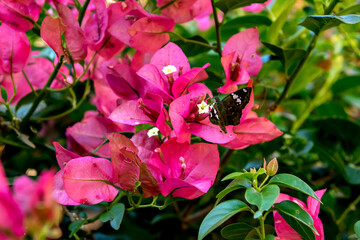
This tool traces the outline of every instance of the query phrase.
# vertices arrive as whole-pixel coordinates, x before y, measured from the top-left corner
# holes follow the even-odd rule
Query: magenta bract
[[[147,163],[151,172],[159,184],[160,190],[165,197],[171,193],[173,197],[181,197],[189,199],[197,198],[207,192],[214,182],[219,165],[219,153],[216,145],[204,143],[190,144],[183,143],[183,144],[177,142],[176,139],[171,139],[160,146],[154,153]]]

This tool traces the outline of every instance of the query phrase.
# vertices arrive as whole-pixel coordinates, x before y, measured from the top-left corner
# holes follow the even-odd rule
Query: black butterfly
[[[240,123],[240,119],[242,115],[242,111],[249,102],[252,89],[253,88],[248,87],[237,90],[236,92],[227,95],[221,102],[217,96],[215,99],[215,101],[209,114],[209,118],[211,123],[219,126],[223,132],[227,133],[225,126],[232,125],[237,125]]]

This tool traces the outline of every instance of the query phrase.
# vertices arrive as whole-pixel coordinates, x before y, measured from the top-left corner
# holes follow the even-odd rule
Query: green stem
[[[38,95],[33,87],[33,86],[27,76],[24,70],[22,70],[22,73],[26,80],[32,91],[35,95],[36,97]]]
[[[210,45],[206,43],[190,39],[185,38],[183,37],[179,34],[175,32],[164,32],[167,33],[172,34],[176,36],[178,38],[185,43],[191,43],[207,47],[211,49],[216,50],[217,48]]]
[[[343,62],[343,58],[340,55],[335,58],[334,57],[333,63],[334,67],[330,70],[329,74],[325,81],[323,85],[312,100],[305,110],[298,119],[294,122],[290,131],[291,133],[295,133],[298,130],[308,117],[315,108],[320,105],[327,101],[328,97],[327,98],[329,90],[333,83],[337,80],[340,73],[342,69]]]
[[[360,202],[360,194],[346,209],[338,219],[336,222],[337,225],[339,225],[343,223],[344,223],[345,218],[347,214],[351,211],[355,210],[356,209],[356,205]]]
[[[333,0],[325,10],[324,13],[324,15],[327,15],[331,13],[335,7],[336,5],[340,0]]]
[[[39,94],[35,99],[31,107],[27,113],[22,120],[21,124],[21,128],[23,128],[27,123],[32,115],[35,111],[41,101],[45,95],[45,94],[53,81],[55,78],[63,63],[64,56],[60,56],[59,61],[55,67],[53,71],[49,77],[45,85]]]
[[[319,35],[314,34],[312,38],[310,43],[307,49],[307,53],[306,55],[300,62],[297,66],[293,73],[286,79],[286,84],[284,89],[282,93],[275,103],[269,110],[271,111],[275,110],[280,103],[287,97],[287,94],[292,84],[302,68],[307,61],[310,57],[316,45]],[[325,15],[331,13],[334,8],[339,1],[340,0],[333,0],[325,11]]]
[[[266,175],[266,177],[263,181],[259,187],[260,192],[262,190],[262,186],[265,184],[269,177],[269,175]]]
[[[318,39],[318,35],[314,35],[308,47],[306,56],[303,58],[297,66],[293,73],[286,79],[286,84],[284,89],[280,96],[276,101],[274,105],[271,107],[270,111],[272,111],[276,109],[277,107],[287,96],[288,91],[289,91],[292,84],[296,78],[300,71],[311,55],[316,45],[316,43]]]
[[[265,226],[264,221],[265,223],[265,219],[263,216],[259,218],[260,223],[261,233],[260,238],[263,240],[265,239],[266,235],[265,230]]]
[[[106,139],[95,149],[92,151],[92,154],[94,154],[103,146],[110,141],[108,140],[110,139],[106,138],[106,135],[105,137]]]
[[[108,209],[112,209],[110,208],[112,207],[120,201],[121,199],[126,193],[125,191],[121,191],[117,196],[111,203]],[[86,224],[92,223],[98,220],[103,212],[91,218],[86,221]]]
[[[221,59],[222,55],[221,38],[220,25],[216,9],[215,5],[214,0],[211,0],[211,1],[213,12],[215,24],[216,35],[217,43],[217,51]]]
[[[356,42],[357,44],[357,41],[350,38],[348,33],[344,29],[340,24],[338,27],[337,27],[339,31],[345,38],[347,42],[352,49],[355,54],[358,57],[356,58],[360,58],[360,52],[359,47],[358,49]]]
[[[8,139],[2,138],[0,136],[0,143],[7,145],[9,145],[25,149],[30,149],[29,147],[18,143],[18,142],[13,141]]]
[[[71,113],[77,109],[78,109],[81,104],[86,100],[86,98],[90,92],[90,86],[89,81],[87,81],[84,93],[82,97],[78,103],[72,108],[68,110],[57,115],[48,117],[40,118],[36,118],[37,121],[44,121],[61,118],[62,117],[67,115]]]
[[[90,2],[90,0],[86,0],[84,3],[84,4],[81,8],[79,12],[78,21],[80,26],[81,26],[85,13]]]

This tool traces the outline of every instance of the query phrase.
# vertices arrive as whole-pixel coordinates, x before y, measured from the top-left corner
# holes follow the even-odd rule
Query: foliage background
[[[355,222],[360,219],[360,212],[357,205],[360,200],[360,61],[359,41],[360,37],[360,24],[342,24],[320,33],[314,50],[289,88],[287,96],[281,101],[276,109],[272,109],[274,103],[281,95],[286,84],[286,72],[291,74],[298,64],[303,53],[300,49],[306,50],[314,35],[311,31],[299,25],[308,15],[323,15],[325,6],[329,5],[330,1],[322,0],[306,1],[284,0],[276,0],[262,12],[253,14],[237,9],[228,13],[221,28],[222,42],[243,29],[256,26],[260,34],[260,39],[264,44],[260,50],[264,63],[259,75],[254,78],[255,101],[260,106],[258,113],[270,119],[285,134],[273,141],[230,152],[220,146],[220,151],[223,155],[222,176],[232,172],[261,166],[264,158],[269,160],[276,156],[280,165],[279,172],[294,174],[304,180],[314,189],[328,188],[322,200],[320,215],[322,220],[326,239],[346,239],[354,233],[353,227]],[[154,209],[139,209],[126,214],[119,231],[114,231],[107,223],[100,227],[93,236],[97,239],[195,239],[202,219],[213,206],[214,196],[226,186],[225,182],[220,182],[201,198],[190,201],[180,201],[162,211]],[[66,145],[65,128],[81,120],[87,110],[97,110],[89,101],[94,92],[91,88],[91,93],[80,107],[66,116],[45,122],[46,132],[41,134],[41,124],[32,124],[40,132],[37,137],[31,135],[31,140],[37,147],[33,149],[21,142],[19,147],[8,144],[2,154],[2,159],[8,176],[14,177],[35,169],[38,173],[45,169],[56,168],[57,164],[51,141],[58,141],[62,146]],[[210,78],[204,82],[210,89],[215,90],[222,85],[223,71],[218,55],[204,47],[185,42],[172,34],[171,40],[179,45],[188,57],[192,66],[201,66],[208,62],[212,65],[206,70]],[[216,42],[216,35],[214,26],[205,32],[199,32],[194,21],[181,25],[177,23],[175,32],[184,37],[203,41]],[[56,115],[70,107],[67,92],[49,95],[46,100],[54,108],[41,117]],[[332,12],[339,15],[360,13],[360,2],[352,0],[345,0],[338,3]],[[38,36],[30,31],[27,33],[35,49],[52,58],[54,54],[50,49],[38,44]],[[0,130],[2,144],[5,140],[19,142],[16,134]],[[285,54],[286,68],[279,60],[274,46],[289,50]],[[80,82],[74,90],[79,100],[82,95],[86,85]],[[96,211],[103,206],[74,207],[76,211]],[[64,240],[68,234],[69,217],[65,217],[62,225]],[[296,195],[285,189],[285,192],[305,201],[303,194]],[[236,218],[246,218],[251,225],[253,220],[242,213]],[[216,239],[220,237],[219,230],[214,232],[212,237]],[[240,193],[234,193],[233,198],[244,198]],[[131,55],[133,51],[129,48],[122,53]],[[86,236],[85,230],[79,235]]]

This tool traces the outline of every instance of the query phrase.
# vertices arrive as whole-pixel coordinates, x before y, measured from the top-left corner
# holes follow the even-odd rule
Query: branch
[[[211,0],[211,1],[213,12],[215,24],[216,33],[217,45],[217,51],[221,59],[222,55],[221,38],[220,25],[217,14],[215,5],[214,0]]]
[[[21,125],[20,123],[21,128],[24,128],[32,115],[35,111],[41,101],[45,95],[45,94],[55,78],[63,63],[64,56],[60,56],[59,61],[55,67],[53,71],[49,77],[45,85],[39,94],[35,99],[31,107],[27,113],[22,120]]]

